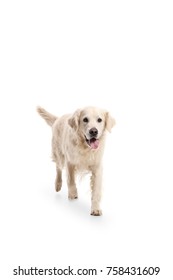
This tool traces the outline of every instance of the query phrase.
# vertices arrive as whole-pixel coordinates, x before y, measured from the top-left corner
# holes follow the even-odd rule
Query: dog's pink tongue
[[[97,149],[99,145],[99,140],[95,139],[93,142],[91,138],[90,143],[90,147],[93,149]]]

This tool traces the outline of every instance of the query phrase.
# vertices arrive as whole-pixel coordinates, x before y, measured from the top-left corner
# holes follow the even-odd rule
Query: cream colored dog
[[[37,107],[38,112],[52,128],[53,137],[52,138],[52,156],[53,160],[56,164],[57,175],[56,177],[55,186],[57,193],[62,188],[62,170],[65,166],[67,174],[68,194],[69,199],[76,199],[78,196],[75,180],[76,173],[87,171],[87,172],[91,172],[91,189],[92,193],[91,202],[91,215],[98,216],[102,214],[100,207],[102,180],[102,162],[101,162],[104,149],[106,129],[110,132],[116,121],[111,117],[109,113],[103,110],[93,107],[87,107],[83,109],[79,109],[72,115],[68,114],[61,117],[57,117],[49,113],[41,107]]]

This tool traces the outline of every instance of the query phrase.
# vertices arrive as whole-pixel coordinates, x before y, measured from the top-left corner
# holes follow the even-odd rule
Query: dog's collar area
[[[93,137],[94,138],[88,139],[87,139],[85,135],[85,138],[86,142],[91,149],[97,149],[99,145],[99,140]]]

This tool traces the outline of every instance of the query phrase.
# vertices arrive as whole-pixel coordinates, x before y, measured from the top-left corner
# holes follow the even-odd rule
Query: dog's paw
[[[77,199],[78,198],[77,189],[76,191],[70,192],[68,194],[68,198],[71,200]]]
[[[76,195],[70,194],[69,196],[68,194],[68,199],[71,200],[77,199],[79,197]]]
[[[101,216],[102,214],[102,210],[98,210],[100,209],[96,210],[92,210],[91,212],[91,215],[96,216]]]
[[[63,183],[55,183],[55,188],[56,192],[59,192],[61,190],[62,184]]]

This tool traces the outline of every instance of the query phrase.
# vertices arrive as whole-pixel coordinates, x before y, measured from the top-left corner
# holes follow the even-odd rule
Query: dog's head
[[[92,107],[87,107],[82,110],[78,109],[68,121],[70,126],[82,137],[84,141],[82,141],[92,149],[97,149],[99,146],[100,141],[104,134],[105,130],[108,130],[110,133],[112,128],[115,124],[115,121],[108,112],[105,111],[98,108]]]

